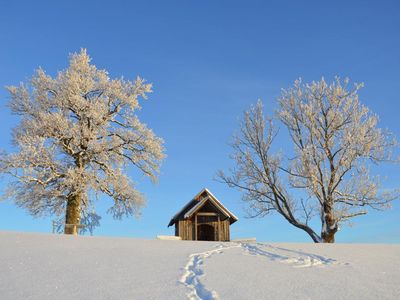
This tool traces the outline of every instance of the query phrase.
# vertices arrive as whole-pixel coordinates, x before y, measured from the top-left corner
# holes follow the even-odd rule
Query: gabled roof
[[[189,218],[195,213],[201,209],[206,203],[208,201],[212,202],[214,205],[214,206],[218,208],[223,215],[228,218],[230,217],[229,213],[228,213],[221,208],[211,197],[207,196],[201,199],[203,200],[200,201],[192,207],[189,211],[185,213],[184,217],[185,219]]]
[[[168,227],[174,224],[177,220],[190,218],[190,217],[204,206],[208,201],[212,203],[223,215],[230,219],[231,224],[237,221],[239,219],[235,215],[226,208],[207,188],[204,188],[190,201],[177,213],[173,216],[168,225]],[[200,196],[205,193],[208,195],[200,199]]]

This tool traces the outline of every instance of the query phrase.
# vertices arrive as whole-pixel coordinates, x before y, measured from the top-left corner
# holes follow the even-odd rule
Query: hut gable
[[[175,235],[180,237],[185,240],[202,240],[225,241],[230,241],[229,226],[239,219],[222,204],[209,190],[205,188],[201,191],[176,214],[173,216],[168,225],[169,226],[175,225]]]

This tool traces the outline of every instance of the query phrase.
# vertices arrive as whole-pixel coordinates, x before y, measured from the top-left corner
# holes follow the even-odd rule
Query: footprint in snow
[[[245,252],[251,255],[255,255],[267,257],[269,259],[274,261],[278,261],[292,265],[298,268],[311,267],[328,265],[336,263],[336,260],[319,255],[280,247],[275,247],[271,245],[259,244],[253,244],[243,243],[241,245]]]
[[[184,268],[184,273],[180,279],[179,282],[183,284],[190,289],[187,295],[188,299],[193,300],[215,300],[219,299],[217,292],[207,289],[201,281],[200,279],[205,275],[203,268],[204,260],[205,259],[216,253],[222,253],[224,250],[237,247],[240,247],[240,245],[217,245],[216,249],[210,250],[204,252],[191,254],[187,263]]]

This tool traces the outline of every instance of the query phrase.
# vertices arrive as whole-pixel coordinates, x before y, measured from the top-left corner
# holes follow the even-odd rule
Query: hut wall
[[[195,224],[194,220],[179,220],[175,225],[175,235],[180,237],[184,240],[196,240]],[[229,220],[225,220],[218,223],[218,221],[213,222],[199,223],[197,224],[208,224],[213,226],[215,231],[214,237],[216,241],[230,241],[230,224]]]
[[[220,241],[230,241],[230,224],[229,220],[225,220],[220,222]]]
[[[182,239],[183,240],[194,240],[194,232],[193,225],[191,220],[180,220],[175,224],[176,228],[176,236],[180,236]]]

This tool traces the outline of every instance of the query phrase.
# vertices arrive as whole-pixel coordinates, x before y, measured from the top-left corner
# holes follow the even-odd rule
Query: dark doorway
[[[198,240],[207,241],[215,241],[215,236],[214,227],[211,225],[206,224],[202,224],[197,226],[197,238]]]

